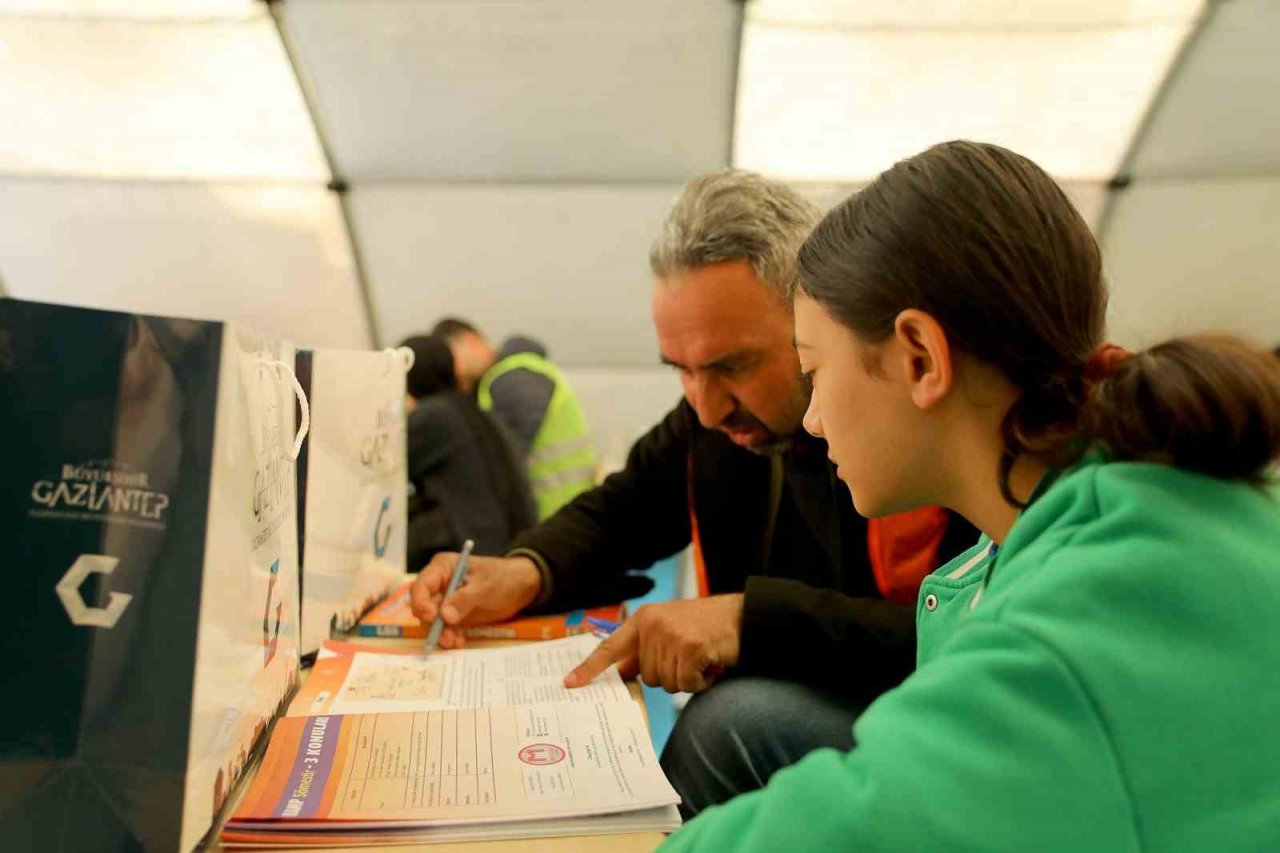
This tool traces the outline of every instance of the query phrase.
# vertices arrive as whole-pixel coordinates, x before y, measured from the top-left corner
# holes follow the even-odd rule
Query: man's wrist
[[[525,548],[517,548],[504,555],[509,558],[526,560],[533,568],[537,576],[537,589],[532,599],[522,609],[541,607],[551,600],[552,592],[552,580],[550,570],[544,558],[538,552]]]

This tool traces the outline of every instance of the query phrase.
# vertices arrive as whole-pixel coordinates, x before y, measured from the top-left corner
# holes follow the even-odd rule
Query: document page
[[[673,804],[680,800],[662,774],[637,703],[627,701],[441,710],[371,715],[291,717],[280,720],[254,784],[227,828],[267,828],[283,817],[297,829],[300,822],[341,820],[348,829],[448,823],[487,822],[575,816],[647,809]]]
[[[354,714],[458,708],[476,708],[558,702],[630,701],[630,696],[616,669],[610,669],[588,686],[571,690],[563,687],[563,677],[595,648],[599,640],[587,634],[558,640],[497,649],[436,652],[427,658],[405,654],[377,654],[362,652],[319,658],[288,712],[290,716],[323,714]]]

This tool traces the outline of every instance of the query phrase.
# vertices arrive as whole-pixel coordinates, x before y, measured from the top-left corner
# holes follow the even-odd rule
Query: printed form
[[[227,828],[261,828],[281,818],[309,821],[342,820],[349,829],[384,827],[409,820],[422,825],[575,816],[651,808],[677,803],[679,799],[659,768],[640,710],[634,701],[568,703],[368,715],[293,717],[281,719],[256,781]]]
[[[478,708],[545,703],[631,702],[631,696],[613,667],[587,686],[570,690],[563,686],[563,677],[594,649],[599,641],[587,634],[574,637],[506,648],[439,652],[427,658],[406,654],[381,654],[362,652],[318,658],[306,683],[289,708],[289,716],[325,714],[356,714],[460,708]]]

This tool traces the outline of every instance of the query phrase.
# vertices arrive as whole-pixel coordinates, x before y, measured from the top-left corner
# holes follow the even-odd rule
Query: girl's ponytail
[[[1280,358],[1224,335],[1174,339],[1119,362],[1112,373],[1093,385],[1079,416],[1082,433],[1104,446],[1116,459],[1159,462],[1221,478],[1259,480],[1280,453]]]

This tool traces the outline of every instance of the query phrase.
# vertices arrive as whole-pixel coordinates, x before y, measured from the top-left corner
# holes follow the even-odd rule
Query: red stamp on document
[[[558,745],[542,743],[536,743],[524,747],[519,751],[517,756],[522,763],[534,766],[548,766],[558,764],[566,758],[566,751]]]

